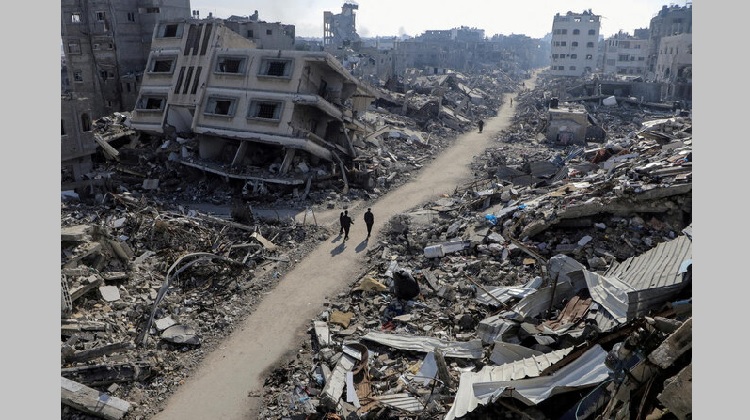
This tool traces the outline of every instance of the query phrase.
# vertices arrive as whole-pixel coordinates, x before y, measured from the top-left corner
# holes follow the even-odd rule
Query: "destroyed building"
[[[189,0],[161,0],[157,1],[127,0],[101,0],[82,2],[75,0],[63,0],[61,5],[62,31],[62,42],[73,92],[92,100],[90,117],[94,120],[111,113],[133,109],[140,85],[143,70],[149,55],[152,33],[159,20],[167,19],[186,18],[191,15]]]
[[[356,117],[367,109],[375,94],[348,73],[332,55],[322,52],[257,49],[252,42],[228,28],[221,20],[203,20],[163,21],[156,30],[142,88],[131,119],[132,128],[141,132],[184,143],[181,154],[172,158],[184,164],[231,179],[253,184],[254,188],[265,188],[264,184],[302,186],[316,179],[341,178],[346,182],[346,169],[357,155],[352,143],[362,135],[364,126]]]
[[[626,103],[616,105],[631,120],[641,121],[610,135],[608,144],[586,150],[579,145],[548,147],[535,140],[534,122],[546,111],[541,90],[520,93],[513,127],[501,134],[499,146],[478,157],[472,167],[479,178],[456,188],[455,192],[393,217],[373,248],[368,250],[368,268],[350,282],[350,289],[331,299],[309,323],[309,337],[295,353],[267,376],[262,417],[453,419],[510,418],[514,419],[691,418],[692,412],[692,121],[669,110],[643,112]],[[528,174],[519,182],[501,177],[503,163]],[[555,86],[550,81],[540,81],[545,91]]]
[[[324,31],[323,38],[324,49],[334,54],[336,50],[346,46],[357,50],[361,41],[356,29],[356,15],[355,11],[359,9],[357,2],[345,2],[342,6],[341,13],[335,14],[329,11],[324,11],[323,22]]]
[[[585,145],[587,141],[590,141],[595,138],[599,139],[603,138],[603,133],[590,121],[590,117],[585,107],[581,104],[568,102],[560,104],[558,98],[551,98],[548,113],[548,123],[546,129],[546,137],[548,141],[564,146],[568,145],[577,144]]]
[[[235,32],[254,42],[257,48],[261,49],[282,50],[289,50],[294,49],[295,43],[295,25],[283,24],[278,22],[272,23],[259,20],[257,9],[252,16],[239,16],[233,15],[224,20],[225,24]]]
[[[551,74],[558,76],[579,76],[597,71],[596,62],[598,51],[600,24],[600,16],[592,13],[590,9],[580,13],[574,13],[569,11],[564,15],[558,13],[553,17],[551,47]]]
[[[626,32],[620,31],[616,34],[604,40],[604,53],[602,71],[602,75],[611,75],[637,77],[644,77],[646,73],[646,59],[648,55],[648,31],[644,29],[636,30],[632,36]]]

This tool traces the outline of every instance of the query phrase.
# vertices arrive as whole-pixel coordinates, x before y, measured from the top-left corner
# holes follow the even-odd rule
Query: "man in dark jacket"
[[[374,223],[374,216],[372,212],[371,213],[371,208],[368,208],[366,212],[364,214],[364,221],[366,225],[367,229],[367,238],[371,237],[371,233],[372,227]]]
[[[344,241],[348,240],[349,233],[350,227],[353,223],[353,222],[350,216],[348,216],[348,210],[345,210],[342,219],[342,225],[344,233]]]
[[[340,222],[340,231],[339,235],[342,235],[344,231],[344,219],[345,213],[341,211],[339,220]]]

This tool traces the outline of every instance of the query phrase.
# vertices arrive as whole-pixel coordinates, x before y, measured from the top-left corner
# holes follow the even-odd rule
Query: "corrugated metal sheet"
[[[592,298],[601,305],[619,322],[624,322],[646,314],[669,300],[685,286],[685,281],[681,268],[685,262],[692,259],[692,242],[688,236],[681,236],[673,240],[661,243],[640,256],[632,257],[619,264],[615,264],[602,275],[590,272],[584,273]]]
[[[596,346],[552,376],[538,377],[539,373],[532,377],[526,379],[512,380],[505,380],[500,378],[507,378],[508,370],[496,370],[503,367],[486,367],[478,372],[466,372],[462,373],[453,405],[445,416],[445,420],[459,418],[472,411],[480,404],[486,404],[490,402],[489,397],[496,391],[500,394],[508,387],[524,390],[529,397],[536,399],[551,395],[555,386],[566,386],[564,384],[575,384],[579,382],[586,382],[594,379],[598,381],[603,380],[598,364],[609,372],[603,362],[607,354],[600,346]],[[538,372],[560,360],[573,349],[572,347],[547,354],[547,361],[537,367],[546,366]],[[586,373],[586,369],[592,369],[592,375]],[[544,389],[547,385],[550,389]]]
[[[392,334],[375,332],[370,332],[361,338],[372,341],[383,345],[402,350],[425,352],[431,352],[438,348],[447,357],[479,359],[483,356],[483,349],[481,340],[477,339],[466,342],[453,342],[439,339],[432,337]]]
[[[530,406],[540,403],[553,395],[574,390],[578,388],[597,384],[609,378],[610,369],[604,363],[607,353],[604,349],[597,345],[551,376],[546,376],[510,381],[477,382],[472,385],[474,396],[484,405],[502,397],[513,397]]]
[[[420,413],[424,408],[424,404],[417,398],[405,393],[400,394],[374,396],[373,399],[384,405],[412,413]]]

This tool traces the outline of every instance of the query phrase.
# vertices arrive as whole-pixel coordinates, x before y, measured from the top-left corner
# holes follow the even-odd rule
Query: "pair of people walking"
[[[344,241],[349,240],[349,232],[353,221],[349,215],[348,210],[344,210],[340,215],[340,235],[344,234]],[[363,216],[365,224],[367,228],[367,237],[368,239],[371,235],[372,228],[374,224],[374,215],[369,207]]]

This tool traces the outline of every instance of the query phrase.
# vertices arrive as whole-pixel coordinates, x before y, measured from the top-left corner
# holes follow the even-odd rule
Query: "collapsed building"
[[[486,418],[550,419],[555,418],[691,418],[692,408],[692,121],[671,111],[644,112],[624,102],[599,114],[606,121],[622,115],[629,123],[609,132],[604,145],[560,145],[538,138],[547,109],[543,91],[553,84],[519,94],[513,126],[501,134],[499,146],[478,157],[472,167],[478,179],[456,187],[455,192],[390,219],[374,247],[368,250],[368,268],[350,282],[349,291],[332,298],[310,322],[309,337],[291,359],[282,362],[266,379],[263,418],[419,418],[423,419]]]
[[[234,180],[252,184],[254,189],[265,188],[267,184],[294,186],[310,185],[313,180],[340,176],[346,185],[346,168],[357,155],[351,143],[364,134],[364,126],[357,118],[375,98],[375,94],[347,72],[333,56],[324,52],[256,49],[254,43],[233,31],[220,20],[203,20],[162,21],[154,34],[152,48],[139,97],[131,118],[132,128],[143,133],[182,143],[181,153],[172,157],[175,161]]]

